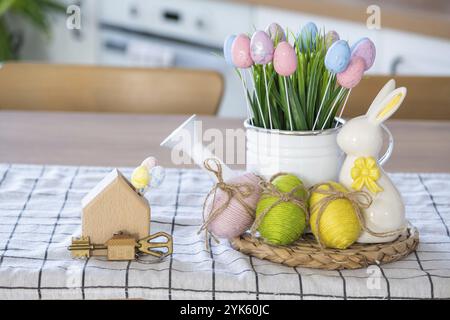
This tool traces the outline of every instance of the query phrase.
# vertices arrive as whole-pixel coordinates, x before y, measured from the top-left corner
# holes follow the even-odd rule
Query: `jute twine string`
[[[318,193],[326,196],[320,200],[311,207],[311,213],[318,209],[315,225],[317,232],[316,238],[319,245],[323,248],[323,243],[321,242],[319,228],[320,220],[326,208],[332,201],[340,199],[345,199],[350,202],[356,214],[358,220],[363,231],[368,233],[373,236],[380,237],[388,237],[400,234],[404,232],[406,228],[401,228],[387,232],[375,232],[369,229],[367,226],[363,215],[361,209],[365,209],[369,208],[373,201],[369,193],[365,191],[352,191],[344,192],[337,190],[331,183],[320,183],[322,184],[317,184],[311,187],[309,191],[311,193]],[[322,186],[328,186],[329,189],[318,189]]]
[[[273,175],[269,181],[269,182],[262,180],[259,184],[262,191],[262,195],[265,195],[278,198],[278,200],[273,203],[262,212],[255,220],[250,230],[252,236],[255,236],[256,231],[260,225],[265,216],[275,207],[280,204],[284,202],[290,202],[295,204],[301,208],[304,212],[306,216],[306,221],[309,220],[307,200],[308,198],[308,192],[309,191],[305,190],[305,196],[303,199],[296,196],[295,197],[295,193],[300,190],[305,188],[302,184],[298,185],[289,192],[288,193],[282,192],[275,187],[272,183],[274,179],[278,177],[287,174],[280,172],[280,173]]]
[[[216,158],[209,158],[204,161],[204,168],[212,173],[217,177],[217,182],[207,195],[203,204],[203,223],[197,234],[199,234],[203,231],[205,231],[205,244],[207,249],[209,249],[208,240],[208,234],[214,239],[216,243],[220,243],[218,239],[207,229],[210,223],[226,210],[234,197],[243,207],[248,215],[253,218],[255,214],[254,209],[249,206],[244,199],[248,198],[250,196],[256,191],[254,186],[249,183],[230,184],[224,182],[221,163]],[[218,208],[214,209],[214,205],[217,193],[219,189],[227,194],[227,200]],[[211,196],[212,198],[212,202],[211,210],[206,219],[205,217],[206,207]]]

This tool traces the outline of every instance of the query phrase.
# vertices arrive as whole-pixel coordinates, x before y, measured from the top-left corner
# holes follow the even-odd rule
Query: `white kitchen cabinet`
[[[98,0],[80,0],[75,2],[70,0],[63,1],[67,6],[75,4],[81,7],[81,30],[72,30],[66,27],[66,22],[69,15],[63,14],[52,14],[51,19],[52,20],[50,37],[41,33],[28,23],[24,27],[24,44],[21,49],[20,56],[22,60],[39,61],[50,61],[54,63],[92,64],[96,63],[98,31],[97,20],[96,16],[97,10]]]
[[[297,34],[300,28],[309,21],[315,22],[319,28],[325,28],[325,30],[335,30],[340,34],[341,38],[350,42],[350,45],[362,37],[370,37],[374,42],[377,49],[377,57],[374,66],[370,69],[368,73],[377,74],[390,74],[393,72],[400,75],[450,75],[450,41],[445,39],[435,38],[427,36],[395,30],[383,27],[379,30],[369,30],[366,26],[364,21],[361,23],[350,22],[342,20],[303,13],[290,12],[285,10],[279,10],[267,7],[258,7],[255,11],[255,25],[257,29],[262,29],[272,22],[278,22],[283,26],[287,26],[289,30]],[[384,20],[381,14],[381,22]]]

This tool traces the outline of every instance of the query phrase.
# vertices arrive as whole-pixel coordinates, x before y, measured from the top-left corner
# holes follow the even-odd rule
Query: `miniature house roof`
[[[103,192],[113,183],[117,180],[120,180],[126,183],[133,192],[140,198],[142,198],[136,191],[134,188],[118,169],[113,169],[110,173],[105,176],[91,191],[82,199],[82,208],[87,207],[97,196]]]

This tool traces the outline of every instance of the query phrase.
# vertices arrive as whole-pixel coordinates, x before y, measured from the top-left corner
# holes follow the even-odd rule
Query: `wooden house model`
[[[85,196],[82,201],[82,236],[89,236],[92,243],[99,244],[106,244],[114,235],[121,231],[129,235],[136,240],[143,238],[148,236],[150,231],[150,206],[146,198],[140,195],[131,184],[118,169],[114,169]],[[106,250],[97,250],[93,255],[107,255]],[[119,241],[118,243],[124,244],[130,241]]]

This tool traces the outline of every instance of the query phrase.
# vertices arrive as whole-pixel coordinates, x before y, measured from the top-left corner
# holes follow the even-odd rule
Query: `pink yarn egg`
[[[145,166],[148,170],[150,170],[157,165],[157,161],[155,157],[147,157],[141,164],[141,166]]]
[[[244,34],[239,34],[233,42],[231,49],[232,61],[234,65],[238,68],[242,68],[243,69],[251,67],[253,65],[253,61],[251,57],[250,48],[250,40],[248,36]]]
[[[275,50],[273,61],[274,68],[277,73],[283,76],[289,76],[294,73],[297,67],[297,56],[293,47],[287,42],[283,41],[284,42],[280,42]]]
[[[250,45],[251,53],[251,57],[253,61],[257,64],[264,65],[272,61],[274,52],[274,46],[272,41],[270,37],[263,31],[258,31],[254,33],[251,39]]]
[[[207,230],[219,238],[231,239],[238,236],[249,230],[254,221],[254,215],[250,216],[249,214],[238,200],[234,196],[228,206],[224,211],[217,215],[215,219],[209,223]],[[261,190],[259,186],[260,178],[250,172],[234,178],[226,182],[229,184],[251,184],[256,189],[251,195],[244,199],[245,203],[254,210],[256,210],[256,206],[259,199]],[[216,197],[214,203],[215,204],[209,203],[206,208],[207,212],[212,212],[211,207],[214,209],[218,208],[227,202],[228,196],[223,190],[217,188]]]
[[[348,68],[342,72],[337,74],[337,80],[339,84],[343,87],[350,89],[354,87],[359,83],[362,78],[366,66],[363,58],[356,56],[351,58]]]
[[[352,57],[355,56],[361,57],[364,60],[365,64],[365,71],[371,68],[375,60],[376,54],[376,48],[374,43],[368,38],[362,38],[356,43],[352,46]]]

